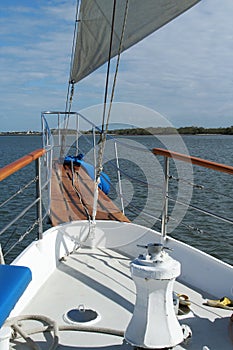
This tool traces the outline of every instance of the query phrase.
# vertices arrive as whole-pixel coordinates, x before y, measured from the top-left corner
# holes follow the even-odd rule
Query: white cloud
[[[203,0],[202,2],[122,55],[121,64],[117,85],[116,100],[141,104],[154,109],[165,115],[176,126],[193,124],[207,126],[227,126],[233,124],[232,96],[233,92],[233,66],[232,62],[233,46],[233,31],[232,20],[233,4],[232,0]],[[15,9],[8,0],[3,0],[1,4],[2,9],[1,32],[2,52],[0,66],[1,85],[0,90],[2,115],[7,115],[8,119],[1,119],[1,130],[15,129],[18,119],[21,119],[20,126],[24,129],[40,128],[40,110],[64,108],[66,95],[75,12],[75,2],[53,0],[28,3],[22,0]],[[103,92],[105,81],[105,69],[101,68],[82,82],[76,88],[78,100],[73,104],[76,109],[103,102]]]

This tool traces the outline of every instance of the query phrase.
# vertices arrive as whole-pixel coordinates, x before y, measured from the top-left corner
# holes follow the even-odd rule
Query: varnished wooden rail
[[[230,174],[233,175],[233,166],[230,166],[210,161],[200,158],[186,155],[171,151],[159,148],[155,148],[151,151],[156,155],[160,155],[169,158],[171,158],[179,160],[190,163],[217,171]]]
[[[4,180],[4,179],[21,169],[28,165],[32,162],[44,155],[46,153],[45,149],[38,149],[34,151],[11,163],[0,169],[0,181]]]

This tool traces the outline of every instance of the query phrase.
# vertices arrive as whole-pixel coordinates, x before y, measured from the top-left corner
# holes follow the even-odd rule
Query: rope
[[[75,175],[76,173],[74,172],[73,161],[71,163],[72,180],[72,186],[79,198],[80,202],[84,209],[86,213],[87,217],[88,220],[91,221],[91,217],[89,213],[89,211],[86,205],[83,203],[81,195],[78,189],[75,184]]]
[[[17,333],[27,342],[29,346],[36,350],[40,350],[41,348],[31,339],[29,335],[43,332],[47,330],[48,330],[48,327],[44,328],[44,327],[35,329],[28,331],[24,331],[19,323],[20,322],[29,320],[38,321],[45,323],[50,326],[49,330],[54,332],[53,333],[53,339],[52,344],[49,348],[49,350],[55,350],[57,347],[59,343],[59,337],[58,333],[59,329],[57,323],[53,320],[48,317],[41,315],[22,315],[24,316],[20,316],[12,318],[6,321],[6,325],[9,326]],[[15,334],[14,339],[18,338]]]
[[[81,248],[81,244],[86,242],[88,238],[89,238],[92,231],[92,226],[91,217],[89,211],[87,207],[84,203],[82,199],[82,197],[78,189],[75,184],[75,174],[76,174],[74,170],[73,161],[71,161],[71,165],[72,179],[72,186],[74,190],[78,196],[78,197],[83,208],[86,214],[88,222],[89,222],[89,229],[87,234],[84,240],[83,238],[81,242],[78,242],[78,247],[73,250],[77,250],[80,246]],[[78,177],[78,174],[77,175]]]
[[[97,333],[111,335],[119,337],[124,338],[124,331],[103,327],[93,327],[81,325],[66,325],[58,326],[57,322],[43,315],[25,315],[12,318],[6,321],[5,325],[11,327],[14,331],[12,338],[12,340],[23,338],[30,347],[35,350],[41,350],[41,348],[30,336],[30,335],[47,332],[52,332],[53,336],[52,343],[48,349],[49,350],[56,350],[59,345],[59,331],[73,331],[84,332]],[[28,320],[40,321],[47,324],[47,326],[43,326],[25,331],[22,329],[21,324],[22,321],[26,321]],[[233,343],[233,314],[229,321],[228,331],[231,342]]]
[[[6,321],[5,325],[10,327],[14,330],[13,339],[23,338],[27,343],[30,347],[36,350],[40,350],[41,348],[34,341],[30,336],[31,335],[44,332],[53,332],[53,338],[52,343],[49,348],[49,350],[54,350],[58,347],[59,343],[59,331],[71,331],[88,332],[106,334],[112,335],[120,337],[124,337],[124,331],[103,327],[92,327],[80,325],[66,325],[58,326],[57,322],[43,315],[25,315],[21,316],[15,317]],[[47,326],[43,326],[26,331],[22,329],[21,324],[22,321],[26,321],[28,320],[40,321],[47,324]]]

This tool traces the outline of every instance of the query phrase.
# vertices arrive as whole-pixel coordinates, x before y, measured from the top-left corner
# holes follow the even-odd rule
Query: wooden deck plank
[[[92,215],[92,210],[94,186],[93,181],[82,167],[75,166],[74,170],[76,175],[74,183],[75,187],[72,184],[72,173],[70,167],[67,165],[60,164],[56,161],[53,168],[51,191],[51,212],[50,217],[53,226],[63,223],[75,220],[85,220]],[[128,218],[122,214],[119,208],[113,203],[109,197],[99,190],[99,196],[98,200],[96,220],[114,220],[118,221],[129,222]]]

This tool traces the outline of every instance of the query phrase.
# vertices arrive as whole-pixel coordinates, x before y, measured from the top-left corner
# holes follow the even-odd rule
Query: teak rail
[[[167,228],[168,219],[169,221],[168,214],[168,203],[169,197],[168,193],[169,171],[169,158],[175,159],[193,164],[199,166],[203,167],[217,171],[233,175],[233,166],[230,166],[206,160],[200,158],[187,155],[159,148],[152,149],[152,153],[156,155],[163,156],[165,160],[164,165],[164,198],[162,214],[162,219],[161,232],[164,238],[166,235]],[[215,217],[220,218],[220,216],[210,214]]]
[[[200,166],[211,169],[217,171],[226,173],[231,174],[233,175],[233,166],[230,166],[210,161],[206,160],[196,157],[186,155],[171,151],[159,148],[155,148],[151,151],[156,155],[160,155],[169,158],[171,158],[194,164]]]
[[[47,175],[46,181],[42,185],[41,172],[41,165],[40,158],[44,155],[49,153],[45,149],[41,148],[33,151],[11,163],[0,169],[0,182],[21,169],[22,169],[31,163],[35,161],[36,169],[36,175],[34,179],[25,185],[25,187],[21,189],[10,197],[4,202],[0,205],[5,205],[10,200],[23,191],[27,187],[36,181],[36,198],[32,198],[32,201],[17,214],[0,232],[0,236],[19,220],[34,206],[36,206],[37,212],[37,216],[35,222],[31,225],[30,230],[34,228],[38,224],[38,239],[42,239],[43,225],[43,219],[47,214],[47,212],[43,218],[42,207],[42,191],[50,181],[50,179]],[[14,243],[13,245],[8,252],[14,247]],[[47,187],[50,188],[50,186]]]
[[[0,169],[0,181],[4,180],[4,179],[21,169],[28,165],[32,162],[44,155],[46,152],[46,150],[44,149],[38,149],[24,156]]]

